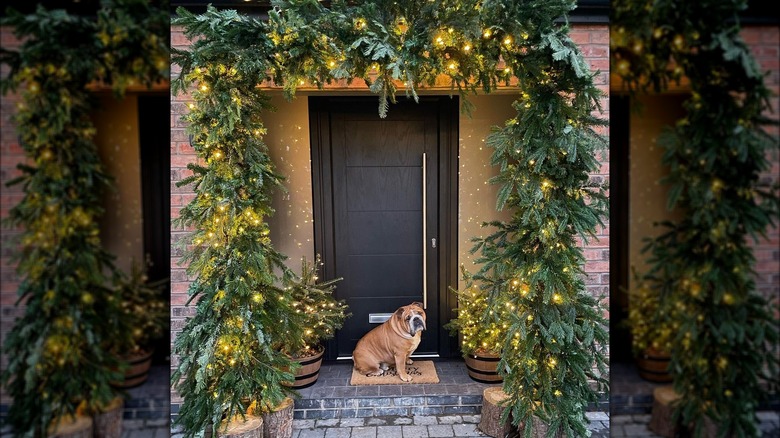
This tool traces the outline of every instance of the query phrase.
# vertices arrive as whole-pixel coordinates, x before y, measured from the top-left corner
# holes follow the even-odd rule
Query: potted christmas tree
[[[301,276],[291,281],[290,284],[295,312],[304,316],[304,323],[303,336],[295,342],[283,346],[282,350],[296,362],[299,366],[295,373],[295,381],[291,386],[296,389],[302,389],[314,384],[317,380],[325,348],[323,341],[330,339],[335,335],[335,331],[341,328],[346,318],[350,316],[347,312],[348,307],[343,300],[337,300],[333,295],[335,285],[341,278],[318,283],[317,267],[322,265],[318,255],[313,264],[302,258]]]
[[[670,358],[671,338],[674,328],[674,316],[677,311],[670,301],[661,299],[661,294],[653,281],[654,277],[649,277],[647,281],[639,282],[637,286],[629,292],[629,311],[627,321],[631,335],[632,349],[640,375],[644,379],[656,382],[671,382],[671,377],[668,368]]]
[[[123,381],[114,383],[118,387],[126,389],[141,385],[146,381],[152,361],[155,342],[162,338],[167,332],[170,325],[170,316],[168,300],[164,299],[162,293],[168,282],[168,278],[152,282],[148,281],[146,270],[135,259],[131,265],[130,273],[121,277],[118,282],[121,299],[121,312],[126,328],[129,332],[129,338],[127,342],[115,345],[114,351],[126,364]]]
[[[497,369],[506,330],[506,315],[502,314],[492,313],[488,310],[487,300],[489,299],[488,291],[475,284],[468,272],[462,267],[463,278],[466,284],[462,290],[449,289],[458,296],[457,317],[450,320],[444,327],[449,330],[452,335],[459,335],[461,352],[466,363],[468,374],[473,380],[484,383],[502,383],[502,378]]]

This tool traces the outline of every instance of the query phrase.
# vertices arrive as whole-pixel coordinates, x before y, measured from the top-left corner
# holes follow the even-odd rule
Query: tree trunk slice
[[[504,407],[498,405],[509,396],[499,387],[488,387],[483,392],[483,400],[480,421],[478,425],[478,429],[487,435],[496,438],[502,438],[508,433],[512,431],[512,427],[511,422],[502,423],[500,420]]]
[[[99,413],[94,416],[94,438],[121,438],[122,434],[122,428],[124,399],[121,397],[117,397]]]
[[[291,438],[293,431],[293,416],[294,402],[292,398],[288,397],[279,405],[274,407],[272,411],[263,414],[263,438]]]
[[[539,419],[535,417],[531,426],[532,430],[531,435],[532,438],[546,438],[550,426],[546,424]],[[521,424],[518,429],[519,436],[524,436],[525,425]],[[561,431],[559,431],[552,436],[558,438],[562,438],[566,435]]]
[[[76,416],[75,418],[67,416],[53,422],[49,429],[48,436],[52,438],[93,438],[93,421],[91,417],[83,416]]]
[[[672,402],[678,399],[679,395],[674,391],[671,385],[666,385],[655,388],[653,392],[654,399],[651,414],[651,419],[648,428],[655,433],[663,437],[672,438],[676,435],[678,429],[677,425],[673,423],[672,416],[673,410],[671,406]]]
[[[263,438],[263,421],[262,417],[247,416],[245,421],[239,416],[228,424],[222,424],[217,432],[217,436],[221,438]]]

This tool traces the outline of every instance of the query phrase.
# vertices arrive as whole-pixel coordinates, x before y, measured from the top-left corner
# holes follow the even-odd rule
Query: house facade
[[[457,92],[454,97],[447,81],[419,90],[420,103],[406,102],[401,95],[397,104],[391,106],[386,120],[377,115],[377,99],[360,80],[351,84],[335,83],[320,89],[302,83],[292,101],[285,100],[280,89],[267,87],[277,111],[264,114],[263,121],[268,133],[263,137],[278,172],[286,178],[284,191],[274,196],[275,215],[268,219],[271,241],[276,249],[288,256],[288,266],[297,271],[302,260],[322,256],[324,279],[341,277],[334,295],[348,301],[352,315],[325,350],[328,360],[348,360],[358,338],[400,306],[416,300],[425,303],[429,324],[417,353],[424,357],[459,358],[458,340],[441,327],[455,315],[456,299],[451,289],[462,285],[460,267],[475,271],[471,238],[490,233],[481,223],[509,218],[507,211],[496,212],[497,188],[487,182],[498,171],[489,164],[492,150],[483,143],[493,126],[500,126],[516,112],[511,105],[517,98],[517,88],[505,87],[489,95],[467,96],[475,108],[470,116],[460,111]],[[191,175],[185,166],[198,160],[181,117],[188,113],[191,98],[186,95],[172,96],[171,167],[171,219],[178,218],[180,210],[195,198],[190,186],[176,187],[175,183]],[[599,71],[594,83],[604,92],[602,118],[608,119],[609,36],[606,22],[574,22],[571,34],[593,71]],[[180,260],[182,253],[179,243],[185,240],[190,230],[172,228],[171,289],[172,341],[195,309],[186,305],[191,280]],[[583,244],[586,259],[587,289],[595,296],[609,294],[609,223],[605,217],[605,226],[598,229],[597,238]],[[603,183],[609,179],[609,150],[598,155],[602,166],[591,178]],[[190,43],[179,28],[172,28],[172,47],[185,50]],[[172,413],[181,400],[175,392],[172,396]],[[172,357],[172,368],[177,368],[178,358]],[[172,66],[172,75],[178,74],[177,66]],[[599,133],[608,136],[608,128]]]

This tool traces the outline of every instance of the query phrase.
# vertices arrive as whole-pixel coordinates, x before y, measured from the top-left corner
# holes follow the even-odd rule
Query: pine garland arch
[[[180,224],[194,229],[184,254],[194,279],[189,291],[190,301],[197,300],[197,309],[175,341],[174,352],[182,360],[171,381],[184,400],[176,421],[188,437],[227,418],[243,417],[253,404],[278,404],[290,391],[278,382],[289,380],[288,361],[273,348],[296,330],[288,289],[279,286],[296,275],[283,266],[284,256],[272,247],[265,218],[273,213],[270,203],[272,189],[282,186],[282,177],[276,174],[263,140],[262,112],[270,109],[264,86],[282,87],[290,99],[302,82],[322,87],[332,81],[362,79],[379,98],[378,113],[384,117],[400,88],[416,99],[418,89],[447,76],[466,102],[468,93],[490,92],[502,85],[517,89],[516,114],[486,140],[494,150],[492,162],[501,172],[490,182],[501,186],[496,207],[512,211],[512,221],[485,224],[496,229],[489,237],[475,242],[481,267],[474,277],[491,297],[491,306],[513,306],[500,367],[510,399],[504,415],[516,424],[543,421],[559,432],[587,436],[584,410],[607,391],[606,346],[608,339],[600,301],[586,293],[582,276],[583,255],[575,240],[592,238],[606,211],[605,187],[589,182],[588,173],[597,169],[596,151],[606,143],[594,128],[607,124],[596,116],[601,92],[594,86],[592,73],[569,36],[565,19],[576,3],[569,0],[510,1],[488,0],[333,2],[328,9],[315,0],[275,1],[267,22],[211,6],[198,16],[180,7],[172,24],[181,26],[193,44],[186,50],[173,50],[172,62],[182,69],[172,83],[173,94],[189,92],[193,100],[185,117],[200,163],[188,166],[194,174],[178,184],[194,186],[195,199],[181,211]]]

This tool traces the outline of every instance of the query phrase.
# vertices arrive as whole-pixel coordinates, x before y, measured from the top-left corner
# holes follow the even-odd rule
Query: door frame
[[[459,101],[457,96],[441,95],[419,96],[419,102],[438,102],[438,117],[439,121],[438,142],[439,155],[438,170],[439,175],[438,188],[439,193],[437,246],[439,257],[439,277],[437,294],[439,302],[438,315],[441,326],[439,332],[439,357],[444,358],[460,357],[457,338],[442,327],[455,316],[457,297],[449,288],[457,288],[458,276],[457,262],[458,258],[457,234],[458,202]],[[310,128],[314,230],[314,252],[322,256],[324,278],[335,278],[335,255],[332,192],[332,157],[322,139],[330,138],[329,123],[329,109],[337,105],[347,105],[351,102],[376,102],[376,96],[308,96]],[[328,340],[326,347],[325,360],[336,360],[335,340]]]

